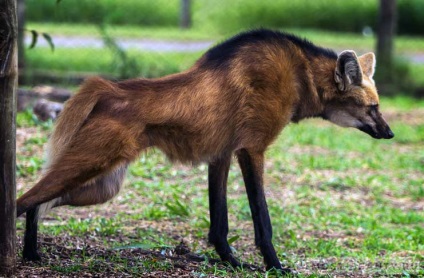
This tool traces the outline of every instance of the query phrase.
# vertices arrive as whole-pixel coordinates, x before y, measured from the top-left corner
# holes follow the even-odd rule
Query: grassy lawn
[[[119,77],[122,71],[128,71],[129,67],[112,51],[107,49],[79,48],[67,48],[56,49],[53,53],[50,49],[42,47],[37,47],[26,52],[27,61],[29,70],[47,70],[54,72],[65,74],[68,72],[79,72],[97,74],[104,74]],[[148,77],[157,77],[182,71],[188,69],[203,54],[198,52],[194,53],[176,53],[144,52],[133,50],[125,52],[134,66],[131,72],[133,77],[139,76]]]
[[[393,99],[382,98],[382,109],[396,136],[390,141],[375,140],[356,130],[337,127],[320,120],[310,120],[288,126],[267,152],[265,185],[274,233],[274,244],[284,265],[297,269],[302,277],[361,277],[394,275],[408,277],[423,275],[424,241],[424,101],[401,97]],[[104,205],[85,208],[73,208],[67,207],[55,209],[41,222],[40,238],[44,261],[38,263],[20,264],[18,270],[30,267],[35,273],[47,273],[51,276],[80,276],[84,273],[117,275],[150,276],[170,275],[183,272],[195,277],[268,277],[270,273],[231,269],[220,264],[176,260],[175,248],[183,240],[192,253],[216,257],[214,251],[206,242],[208,230],[207,167],[203,165],[192,167],[170,164],[159,151],[152,150],[142,156],[131,166],[124,186],[118,197]],[[229,197],[230,237],[238,258],[246,262],[262,266],[262,260],[253,244],[254,238],[249,208],[240,171],[234,161],[230,171],[228,193]],[[27,190],[40,175],[42,147],[51,129],[51,124],[40,124],[29,111],[18,115],[18,195]],[[24,219],[18,219],[18,237],[22,238]]]
[[[182,30],[177,27],[154,27],[156,26],[143,27],[127,25],[116,25],[112,26],[108,26],[107,29],[110,34],[115,37],[128,38],[150,39],[171,40],[215,40],[220,35],[216,32],[205,32],[202,30],[194,29]],[[99,36],[99,26],[91,24],[71,23],[73,24],[65,23],[40,23],[28,22],[26,25],[26,29],[48,33],[52,35],[71,36],[84,36],[86,37]]]
[[[422,64],[418,65],[414,65],[410,66],[411,78],[419,85],[423,87],[424,87],[424,65]]]

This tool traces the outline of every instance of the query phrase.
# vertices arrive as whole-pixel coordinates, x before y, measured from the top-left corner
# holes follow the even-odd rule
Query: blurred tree
[[[379,8],[377,28],[377,64],[378,72],[377,81],[383,84],[390,84],[393,76],[393,38],[395,33],[397,16],[396,9],[396,0],[380,0],[380,4]]]
[[[16,98],[17,76],[17,4],[16,0],[0,0],[0,276],[11,276],[15,270],[16,258],[15,250],[16,246],[16,181],[15,177],[16,165]]]
[[[180,12],[181,10],[180,19],[180,27],[184,29],[190,28],[191,26],[191,0],[181,0],[181,7]]]

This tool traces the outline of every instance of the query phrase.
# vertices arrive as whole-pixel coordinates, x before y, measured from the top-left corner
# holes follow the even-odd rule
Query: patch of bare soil
[[[79,237],[66,236],[56,237],[43,236],[40,243],[44,248],[42,255],[42,262],[26,262],[20,259],[17,266],[17,273],[16,277],[132,277],[136,276],[141,277],[198,277],[197,273],[201,264],[205,264],[206,258],[193,253],[184,242],[174,248],[170,249],[145,250],[140,248],[131,248],[118,250],[112,249],[105,249],[102,239],[93,236]],[[125,244],[125,238],[109,236],[107,240]],[[152,264],[161,265],[164,267],[156,267],[160,270],[151,270],[145,262]],[[208,259],[208,263],[218,263],[217,259]],[[18,250],[22,249],[22,241],[18,245]],[[225,267],[221,264],[220,268]]]

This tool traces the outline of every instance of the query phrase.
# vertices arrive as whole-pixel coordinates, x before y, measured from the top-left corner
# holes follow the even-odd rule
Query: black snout
[[[394,133],[391,131],[389,127],[388,128],[385,138],[384,136],[385,139],[390,139],[394,137]]]
[[[394,137],[394,134],[390,128],[387,124],[385,124],[383,125],[378,127],[377,130],[378,130],[377,133],[379,133],[381,137],[382,138],[386,139],[390,139]]]
[[[391,130],[389,126],[386,126],[386,127],[382,129],[374,130],[370,125],[366,124],[362,125],[363,126],[358,127],[358,129],[368,134],[372,137],[376,139],[390,139],[394,137],[394,133]]]
[[[394,133],[391,130],[389,126],[382,116],[378,109],[378,106],[371,106],[369,112],[368,110],[368,115],[372,120],[372,125],[367,122],[370,122],[368,117],[368,120],[361,121],[361,125],[357,128],[360,130],[368,134],[374,138],[379,139],[390,139],[394,137]]]

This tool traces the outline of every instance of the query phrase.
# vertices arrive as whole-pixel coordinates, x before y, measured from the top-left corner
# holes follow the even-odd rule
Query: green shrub
[[[363,27],[367,26],[374,25],[377,8],[376,1],[364,0],[341,1],[319,0],[309,1],[297,0],[283,1],[263,0],[261,1],[249,0],[228,1],[220,0],[210,1],[204,4],[208,8],[202,7],[207,15],[199,14],[195,18],[198,22],[207,21],[203,24],[212,24],[221,30],[249,28],[265,26],[278,28],[285,27],[300,27],[317,28],[342,31],[361,31]]]
[[[157,0],[153,1],[145,0],[128,0],[124,1],[108,0],[95,0],[61,1],[58,5],[55,0],[26,0],[27,20],[37,22],[55,22],[86,23],[129,24],[150,26],[154,25],[163,26],[175,26],[178,22],[178,1]]]
[[[357,32],[361,32],[365,26],[369,26],[376,30],[378,11],[378,1],[374,0],[352,0],[348,1],[328,0],[316,0],[312,1],[296,0],[283,0],[279,1],[267,0],[256,1],[254,0],[238,0],[232,1],[217,0],[213,1],[207,1],[203,4],[202,13],[198,12],[196,19],[204,24],[209,24],[221,30],[237,30],[243,28],[248,28],[266,26],[279,28],[286,27],[324,29],[338,31]],[[400,34],[423,34],[424,26],[424,6],[422,0],[398,0],[398,30]]]
[[[203,30],[216,29],[223,33],[233,32],[237,30],[261,26],[265,27],[286,28],[290,27],[323,29],[339,31],[358,32],[362,31],[364,27],[369,26],[376,30],[378,7],[378,0],[352,0],[348,1],[334,0],[316,0],[312,1],[298,0],[235,0],[231,1],[219,0],[204,1],[200,0],[193,0],[192,10],[194,26]],[[112,0],[96,0],[62,1],[58,4],[53,0],[26,0],[27,20],[35,22],[51,22],[123,24],[145,26],[178,26],[180,1],[155,0],[157,1],[139,0],[116,1]],[[398,0],[398,30],[400,34],[423,34],[424,26],[424,6],[422,0]]]
[[[424,2],[421,0],[400,0],[398,4],[398,34],[411,34],[424,35]]]
[[[424,97],[424,65],[414,64],[407,60],[400,58],[395,58],[393,64],[391,73],[380,67],[376,74],[375,79],[377,83],[379,90],[380,95],[388,96],[392,96],[401,94],[413,97]]]

